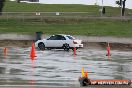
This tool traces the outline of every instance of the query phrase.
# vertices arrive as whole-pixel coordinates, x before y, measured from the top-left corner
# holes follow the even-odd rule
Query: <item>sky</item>
[[[102,5],[102,1],[103,1],[103,5],[106,6],[110,6],[117,7],[119,6],[115,3],[117,0],[38,0],[41,2],[39,3],[50,4],[78,4],[91,5],[95,5],[93,4],[97,3],[97,5],[101,6]],[[132,0],[126,0],[126,8],[132,9]]]

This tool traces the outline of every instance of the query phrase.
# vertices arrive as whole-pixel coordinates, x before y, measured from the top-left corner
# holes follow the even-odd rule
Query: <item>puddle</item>
[[[81,68],[84,67],[86,71],[88,71],[90,80],[91,79],[128,79],[132,80],[132,52],[130,51],[123,51],[113,50],[111,51],[112,55],[109,60],[106,55],[106,50],[100,49],[81,49],[77,50],[77,55],[75,58],[72,51],[67,52],[62,50],[48,50],[42,51],[36,50],[36,54],[37,56],[33,65],[32,63],[29,56],[30,52],[30,46],[29,48],[11,47],[8,48],[8,52],[6,57],[4,57],[3,52],[3,47],[1,47],[0,50],[0,85],[7,85],[5,84],[18,85],[44,85],[59,86],[63,87],[68,86],[80,86],[78,81],[78,77],[81,76]]]

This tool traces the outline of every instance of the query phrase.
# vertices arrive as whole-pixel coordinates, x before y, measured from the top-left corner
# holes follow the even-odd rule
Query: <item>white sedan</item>
[[[63,50],[68,51],[70,49],[77,48],[75,49],[82,48],[83,47],[82,40],[78,40],[73,37],[69,35],[59,34],[55,35],[53,35],[47,39],[39,40],[35,42],[35,46],[39,48],[40,50],[49,49],[65,49]]]

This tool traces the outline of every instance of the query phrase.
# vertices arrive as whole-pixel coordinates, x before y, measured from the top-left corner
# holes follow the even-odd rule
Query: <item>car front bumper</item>
[[[74,47],[79,48],[83,48],[83,44],[75,44]]]

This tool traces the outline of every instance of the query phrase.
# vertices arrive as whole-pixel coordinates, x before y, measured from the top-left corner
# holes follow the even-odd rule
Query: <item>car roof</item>
[[[62,34],[55,34],[58,35],[66,36],[70,36],[72,35]]]

